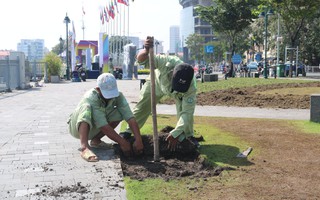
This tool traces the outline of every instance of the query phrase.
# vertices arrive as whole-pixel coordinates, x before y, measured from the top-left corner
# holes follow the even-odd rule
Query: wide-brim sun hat
[[[117,86],[116,80],[114,76],[110,73],[102,73],[97,79],[97,84],[101,92],[103,97],[107,99],[109,99],[114,98],[119,96],[119,92]]]

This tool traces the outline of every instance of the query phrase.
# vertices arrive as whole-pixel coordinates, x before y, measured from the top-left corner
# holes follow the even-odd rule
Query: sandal
[[[87,148],[81,152],[81,157],[85,160],[89,162],[97,162],[99,161],[98,157],[89,149]]]
[[[94,144],[91,142],[90,141],[90,146],[94,148],[106,149],[110,149],[113,148],[113,145],[109,143],[104,143],[106,142],[102,141],[98,144]]]

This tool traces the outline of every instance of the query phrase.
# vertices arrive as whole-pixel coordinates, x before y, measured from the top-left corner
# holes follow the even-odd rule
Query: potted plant
[[[55,83],[60,81],[60,76],[61,72],[62,64],[61,58],[59,56],[52,52],[50,52],[45,56],[44,60],[46,64],[47,68],[48,77],[51,83]]]

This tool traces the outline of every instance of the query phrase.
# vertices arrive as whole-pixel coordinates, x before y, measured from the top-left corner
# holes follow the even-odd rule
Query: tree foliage
[[[190,57],[194,60],[198,61],[199,64],[201,62],[204,55],[204,39],[201,35],[197,34],[190,34],[186,39],[186,44],[190,52]]]
[[[59,56],[53,52],[51,52],[44,56],[44,62],[46,63],[48,71],[49,76],[55,76],[60,75],[61,70],[62,66],[62,62]]]
[[[223,39],[227,46],[229,52],[235,52],[236,44],[238,44],[245,39],[241,33],[243,31],[251,24],[256,17],[254,11],[257,5],[257,0],[240,0],[236,1],[232,0],[214,0],[214,5],[206,7],[202,6],[198,7],[196,10],[200,17],[201,18],[210,23],[215,33],[216,31],[221,36],[219,39]]]

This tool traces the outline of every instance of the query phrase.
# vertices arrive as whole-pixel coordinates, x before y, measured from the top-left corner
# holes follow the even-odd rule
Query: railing
[[[316,72],[320,73],[320,65],[318,66],[306,66],[306,68],[307,72],[318,73]]]

